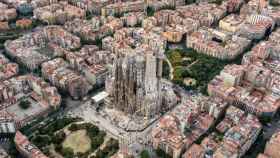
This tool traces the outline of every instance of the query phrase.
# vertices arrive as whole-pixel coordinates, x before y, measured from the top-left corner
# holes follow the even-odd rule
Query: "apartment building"
[[[152,133],[152,140],[153,146],[156,150],[157,148],[161,149],[174,158],[179,158],[183,153],[183,157],[193,156],[203,156],[204,152],[200,147],[196,146],[192,147],[192,144],[204,134],[208,131],[208,129],[214,125],[216,119],[218,119],[221,113],[223,113],[225,109],[227,104],[221,100],[217,98],[204,98],[196,97],[190,99],[185,105],[181,105],[176,107],[167,115],[161,118],[157,125],[153,128]],[[195,148],[195,151],[190,149]],[[185,149],[187,151],[184,155]],[[220,111],[216,113],[214,111]]]
[[[17,39],[12,41],[8,41],[4,44],[7,55],[17,60],[17,62],[23,65],[29,69],[32,70],[38,69],[43,62],[50,60],[56,57],[60,57],[64,55],[65,51],[74,49],[80,47],[80,39],[77,37],[66,31],[62,27],[53,25],[51,26],[47,26],[37,30],[34,32],[25,35]]]
[[[211,81],[208,85],[208,91],[210,95],[217,96],[221,97],[229,101],[235,105],[235,106],[239,107],[247,112],[255,114],[259,116],[273,116],[279,108],[279,75],[266,68],[260,63],[254,63],[256,64],[242,65],[227,65],[222,72]]]
[[[18,64],[10,62],[4,55],[0,53],[0,81],[2,81],[10,78],[18,74],[19,70]]]
[[[190,36],[187,37],[186,41],[186,45],[187,47],[195,49],[197,52],[205,54],[221,59],[234,59],[239,55],[243,53],[250,45],[251,41],[245,38],[236,35],[232,35],[231,33],[221,30],[218,30],[210,28],[202,27],[197,31],[193,32]]]
[[[49,80],[52,84],[59,88],[63,91],[67,92],[75,99],[79,99],[85,96],[91,88],[91,87],[87,80],[77,72],[73,71],[70,67],[67,62],[66,62],[61,58],[58,58],[51,60],[42,64],[42,75],[45,79]]]
[[[30,142],[27,137],[20,132],[18,131],[15,136],[14,141],[17,149],[20,153],[23,156],[27,158],[49,158],[45,155],[44,155],[40,149]]]
[[[15,19],[16,19],[17,15],[16,9],[14,8],[7,7],[9,6],[1,2],[0,3],[0,22],[3,21],[9,21]]]
[[[67,21],[74,20],[72,19],[79,18],[83,18],[87,15],[86,14],[85,10],[79,8],[71,5],[64,1],[62,1],[58,3],[53,3],[47,6],[45,6],[34,9],[33,13],[35,18],[40,20],[49,24],[63,24]]]

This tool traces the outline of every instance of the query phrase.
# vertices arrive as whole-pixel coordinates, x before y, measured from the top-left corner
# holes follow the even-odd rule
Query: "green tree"
[[[55,150],[55,151],[60,153],[61,152],[63,148],[61,143],[59,144],[54,144]]]
[[[271,116],[263,116],[259,118],[260,122],[265,125],[271,122],[272,120]]]
[[[210,1],[210,3],[215,3],[213,4],[221,5],[224,0],[213,0],[215,1]]]
[[[187,135],[191,133],[191,129],[190,128],[186,126],[184,129],[184,135]]]
[[[169,156],[169,155],[164,152],[166,151],[162,151],[164,150],[158,148],[157,150],[156,148],[156,155],[161,158],[171,158],[171,156]]]
[[[93,158],[105,158],[106,157],[106,153],[99,149],[96,153],[96,156]]]
[[[26,100],[22,100],[21,102],[20,100],[19,106],[23,109],[28,109],[29,108],[31,104],[30,101]]]
[[[140,157],[143,158],[150,158],[149,152],[147,150],[144,150],[140,153]]]
[[[49,147],[44,147],[43,146],[42,151],[45,155],[49,155],[50,154],[50,150]]]
[[[104,141],[104,137],[100,136],[97,136],[91,139],[92,140],[91,143],[91,147],[93,151],[97,149],[100,145],[102,145]]]
[[[102,158],[109,157],[116,153],[119,149],[119,144],[117,140],[111,138],[106,144],[106,145],[103,150],[98,150],[96,154],[96,157],[98,158]]]
[[[173,51],[172,53],[168,55],[170,59],[170,63],[171,62],[173,66],[177,66],[181,64],[182,60],[182,56],[180,52],[178,51]]]
[[[71,131],[76,131],[80,129],[78,125],[76,124],[71,124],[68,129]]]
[[[51,138],[49,136],[45,135],[39,135],[35,137],[34,137],[31,141],[38,147],[40,148],[45,146],[51,143]]]
[[[16,148],[15,143],[13,140],[9,140],[10,143],[9,144],[8,152],[10,156],[15,157],[17,157],[18,154],[19,156],[19,154]]]
[[[177,80],[182,80],[183,78],[182,79],[182,75],[184,71],[184,69],[180,66],[178,66],[174,68],[174,73],[173,71],[174,75],[174,79]]]
[[[73,158],[74,157],[74,153],[72,149],[67,147],[68,148],[63,148],[61,152],[62,152],[62,155],[66,158]]]
[[[88,135],[91,137],[93,137],[99,134],[99,132],[100,132],[98,127],[96,126],[91,126],[88,130]],[[106,134],[105,133],[105,135],[106,135]]]
[[[279,3],[277,0],[269,0],[269,4],[272,6],[279,6],[280,5],[280,1]]]
[[[162,68],[163,66],[162,71],[163,69],[162,74],[163,78],[169,79],[170,68],[167,62],[165,60],[164,59],[163,64]]]
[[[152,16],[154,15],[155,11],[155,9],[153,7],[149,6],[148,6],[146,10],[147,14],[147,16],[151,17]]]
[[[196,0],[185,0],[185,4],[188,4],[186,5],[191,4],[196,2]]]
[[[60,132],[59,132],[52,137],[52,141],[54,144],[58,144],[62,142],[66,137],[66,134],[62,131]]]
[[[91,20],[93,16],[93,15],[90,11],[86,11],[86,20]]]
[[[97,36],[95,39],[95,42],[94,40],[93,44],[98,46],[100,49],[102,46],[102,38]]]

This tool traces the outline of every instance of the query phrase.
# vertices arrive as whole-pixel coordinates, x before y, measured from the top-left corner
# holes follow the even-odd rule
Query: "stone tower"
[[[129,114],[133,114],[150,117],[156,114],[160,107],[161,103],[161,97],[160,93],[161,87],[160,83],[161,75],[158,74],[161,73],[161,69],[158,68],[159,63],[157,63],[162,61],[155,56],[154,56],[153,52],[141,49],[135,49],[131,51],[124,56],[119,56],[114,62],[112,73],[107,82],[110,82],[110,90],[108,91],[111,95],[111,104],[117,109]]]
[[[170,101],[169,97],[162,98],[166,95],[173,97],[175,95],[168,95],[173,93],[172,87],[166,89],[166,85],[162,81],[162,64],[164,57],[164,52],[166,44],[166,41],[161,38],[161,36],[152,32],[148,32],[142,29],[126,28],[115,33],[114,37],[115,43],[112,44],[114,47],[115,60],[110,73],[106,80],[106,90],[109,94],[106,105],[133,116],[135,115],[150,118],[158,114],[163,110],[165,105],[168,107],[170,103],[166,104],[166,100]],[[172,93],[165,93],[171,88]]]

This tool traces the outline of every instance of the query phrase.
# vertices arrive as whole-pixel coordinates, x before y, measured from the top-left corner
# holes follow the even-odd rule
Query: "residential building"
[[[9,154],[8,156],[8,154],[5,150],[5,148],[4,150],[1,146],[0,149],[0,157],[3,158],[11,158]]]
[[[225,60],[226,59],[234,59],[239,55],[243,53],[250,45],[251,41],[245,38],[236,35],[232,35],[231,33],[221,30],[218,30],[210,28],[202,27],[197,31],[193,32],[190,36],[187,37],[186,41],[186,45],[187,47],[195,49],[197,52],[205,54],[221,59]]]
[[[5,111],[0,111],[0,138],[10,138],[14,137],[14,133],[15,134],[17,129],[17,125],[12,115],[11,115]],[[5,150],[1,148],[0,148],[0,157],[2,152],[1,150]],[[5,155],[4,152],[3,155]]]
[[[240,121],[240,123],[235,126],[234,126],[227,131],[224,136],[221,144],[218,148],[214,153],[213,157],[218,158],[230,157],[231,158],[239,158],[243,156],[250,148],[256,140],[261,131],[262,127],[261,123],[258,120],[255,116],[249,114],[249,115]]]
[[[66,22],[64,26],[64,27],[67,31],[71,32],[76,35],[80,37],[83,41],[94,41],[98,39],[100,39],[106,36],[112,35],[115,31],[122,28],[123,26],[124,25],[122,20],[121,19],[110,16],[108,17],[102,17],[104,18],[97,17],[93,17],[93,18],[89,20],[79,19],[75,19],[71,21]]]
[[[92,87],[90,85],[86,79],[82,76],[76,72],[71,69],[70,68],[69,64],[66,62],[61,58],[57,58],[50,61],[46,62],[42,64],[42,76],[49,81],[54,85],[60,89],[65,92],[67,92],[75,99],[80,99],[84,97]]]
[[[275,158],[279,157],[280,152],[279,148],[280,144],[280,133],[279,131],[275,133],[274,133],[270,139],[267,143],[264,151],[264,155],[265,155],[270,158]]]
[[[195,144],[194,144],[183,154],[182,158],[204,158],[205,154],[205,151],[203,147],[199,145]]]
[[[10,78],[18,74],[19,70],[18,64],[10,62],[4,55],[0,53],[0,81],[2,81]]]
[[[86,14],[85,10],[82,9],[71,5],[64,1],[60,1],[59,3],[53,3],[47,6],[45,6],[34,9],[33,13],[35,18],[40,20],[49,24],[63,24],[67,21],[73,20],[76,18],[83,18],[87,15]]]
[[[49,158],[45,155],[40,150],[40,149],[30,142],[27,137],[20,132],[18,131],[15,136],[14,141],[17,149],[21,154],[23,156],[27,158]]]
[[[15,19],[16,19],[17,15],[16,9],[14,8],[9,8],[8,5],[4,4],[5,3],[0,2],[0,22],[3,21],[9,21]]]
[[[29,69],[32,70],[38,69],[40,65],[44,62],[52,59],[56,57],[60,57],[64,55],[65,51],[75,49],[80,47],[80,39],[77,37],[66,31],[60,26],[47,26],[25,35],[17,39],[12,41],[8,41],[4,44],[7,55],[17,60],[17,62],[23,65]]]
[[[245,17],[234,14],[231,14],[227,16],[219,21],[219,28],[220,28],[226,31],[233,32],[231,33],[236,33],[238,30],[242,29],[242,24],[244,23]]]
[[[279,101],[280,97],[279,92],[279,75],[264,67],[262,63],[258,62],[257,63],[246,65],[227,65],[222,72],[211,81],[208,85],[208,93],[213,96],[218,96],[227,100],[247,112],[255,114],[259,116],[267,116],[272,117],[276,113],[279,108],[280,103]]]
[[[215,23],[216,23],[225,16],[226,16],[226,12],[227,10],[225,6],[218,6],[218,5],[205,2],[201,2],[201,3],[182,6],[180,6],[176,7],[176,11],[178,11],[183,18],[191,18],[195,20],[199,21],[200,25],[203,26],[209,27]]]
[[[101,9],[101,15],[104,16],[109,16],[120,15],[127,12],[135,12],[144,11],[144,1],[140,0],[136,1],[119,2],[107,5]]]
[[[211,128],[220,115],[215,115],[214,115],[213,111],[220,111],[220,114],[225,110],[226,106],[225,102],[218,99],[215,105],[210,103],[216,100],[213,98],[195,97],[190,99],[187,103],[183,105],[179,105],[172,110],[169,114],[162,117],[152,131],[152,141],[154,149],[161,149],[174,158],[179,158],[182,153],[186,150],[188,151],[182,157],[195,156],[195,154],[202,156],[204,152],[200,146],[191,146],[197,140]],[[197,153],[192,150],[194,147],[197,152]],[[216,106],[219,104],[221,106]]]

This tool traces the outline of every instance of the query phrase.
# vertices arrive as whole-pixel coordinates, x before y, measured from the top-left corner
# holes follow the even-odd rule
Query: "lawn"
[[[226,64],[231,64],[235,63],[238,64],[240,63],[240,59],[242,56],[237,58],[236,60],[228,61],[218,59],[201,53],[199,53],[192,49],[176,49],[172,50],[168,50],[166,53],[167,58],[168,58],[174,68],[173,77],[174,75],[173,82],[187,89],[190,89],[197,90],[202,93],[207,95],[207,86],[208,82],[212,80],[215,76],[219,74]],[[185,84],[186,79],[195,81],[195,84],[189,85]]]
[[[63,148],[70,148],[72,149],[74,153],[84,153],[90,150],[91,146],[91,141],[88,135],[86,130],[79,130],[74,132],[73,132],[69,135],[66,138],[63,143]]]

